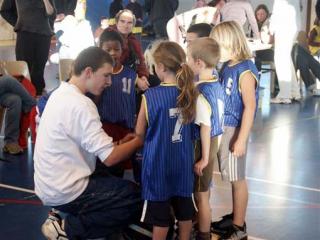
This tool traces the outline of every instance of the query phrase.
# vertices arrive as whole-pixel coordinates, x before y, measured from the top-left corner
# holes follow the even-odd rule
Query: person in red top
[[[136,19],[133,13],[130,10],[126,9],[118,12],[115,18],[116,23],[115,27],[109,27],[116,30],[122,35],[124,42],[123,48],[123,52],[121,57],[121,61],[123,65],[128,66],[133,69],[137,72],[139,78],[137,84],[140,89],[144,91],[149,87],[148,79],[149,73],[146,66],[140,41],[138,40],[132,32],[132,30],[136,22]]]

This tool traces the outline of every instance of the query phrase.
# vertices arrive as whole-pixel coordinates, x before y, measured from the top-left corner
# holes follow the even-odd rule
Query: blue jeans
[[[68,214],[65,219],[65,230],[69,239],[82,239],[106,237],[115,233],[120,232],[130,224],[139,221],[142,210],[141,192],[137,185],[129,181],[111,176],[98,176],[92,175],[90,178],[89,183],[85,191],[75,200],[67,204],[58,206],[54,206],[54,208]]]
[[[20,126],[20,117],[22,111],[26,113],[30,111],[32,107],[36,105],[36,100],[28,93],[20,82],[16,79],[8,75],[0,76],[0,106],[7,108],[6,116],[5,135],[5,143],[17,143],[18,141]]]

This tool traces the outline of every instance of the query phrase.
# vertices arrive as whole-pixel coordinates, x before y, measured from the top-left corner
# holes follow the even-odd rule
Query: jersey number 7
[[[183,121],[181,112],[180,112],[179,108],[172,108],[170,109],[169,110],[169,114],[170,118],[177,118],[177,119],[171,141],[172,141],[172,143],[182,142],[182,133],[181,135],[182,127],[183,127],[182,124]]]

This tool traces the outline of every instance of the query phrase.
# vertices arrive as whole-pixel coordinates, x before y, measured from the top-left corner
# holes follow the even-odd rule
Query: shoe
[[[58,214],[51,211],[50,211],[48,217],[44,223],[41,228],[41,230],[44,236],[49,240],[68,240],[67,236],[65,232],[61,227],[62,223],[61,217]]]
[[[18,143],[7,143],[3,148],[3,152],[6,153],[13,155],[23,154],[23,150]]]
[[[233,224],[233,212],[222,217],[223,218],[219,221],[213,222],[211,224],[211,232],[219,235],[225,233],[227,229],[231,227]]]
[[[313,84],[308,87],[307,86],[307,90],[312,92],[315,88],[316,90],[316,84],[315,83]]]
[[[246,224],[241,228],[233,224],[231,227],[229,227],[228,231],[224,234],[220,236],[219,240],[246,240],[248,239],[248,235],[246,229]]]
[[[292,100],[298,102],[300,102],[302,100],[301,96],[296,96],[298,97],[293,97]]]
[[[287,98],[280,98],[276,97],[271,99],[270,98],[270,103],[273,104],[290,104],[292,103],[291,99]]]

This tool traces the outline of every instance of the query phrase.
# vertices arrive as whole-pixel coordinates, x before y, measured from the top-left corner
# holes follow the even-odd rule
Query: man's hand
[[[144,91],[148,89],[150,85],[146,77],[145,76],[141,76],[143,77],[137,79],[137,85],[140,90]]]
[[[208,164],[208,160],[201,159],[201,160],[197,162],[194,166],[194,171],[198,176],[202,176],[203,174],[203,170]]]

